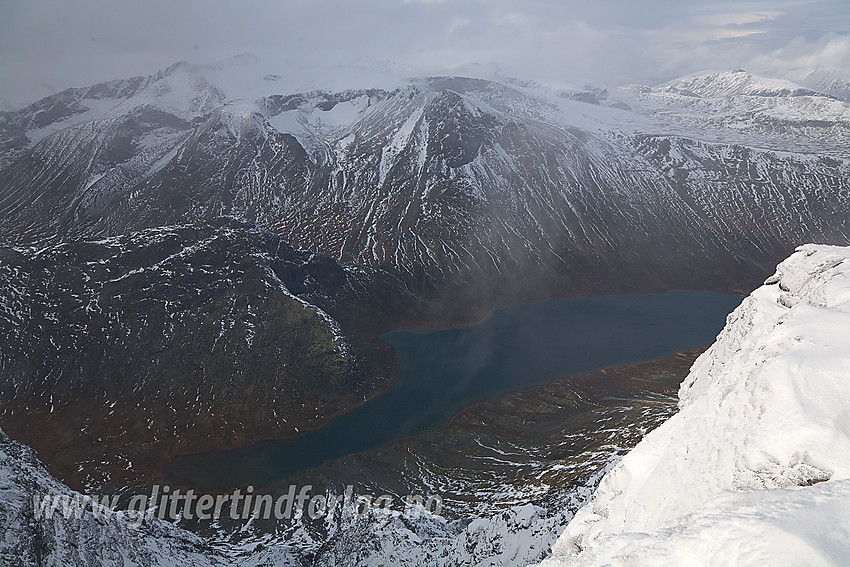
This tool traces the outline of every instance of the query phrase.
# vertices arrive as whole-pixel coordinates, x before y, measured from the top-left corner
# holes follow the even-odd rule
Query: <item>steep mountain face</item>
[[[221,104],[226,97],[194,68],[179,64],[158,75],[63,93],[2,118],[5,147],[0,175],[0,236],[20,244],[55,238],[101,237],[164,224],[232,214],[280,235],[292,245],[350,263],[382,268],[401,276],[418,291],[459,303],[610,291],[635,291],[676,287],[730,287],[751,285],[803,240],[850,243],[847,143],[850,138],[850,106],[790,83],[763,80],[741,72],[690,77],[657,88],[555,93],[541,88],[462,78],[427,79],[388,90],[375,89],[266,96]]]
[[[839,73],[825,69],[819,69],[809,74],[803,81],[804,84],[817,91],[836,98],[845,102],[850,102],[850,80]]]
[[[346,271],[331,259],[293,250],[276,236],[229,219],[216,223],[159,228],[97,241],[81,241],[37,249],[3,249],[0,254],[0,328],[4,338],[0,352],[0,397],[4,427],[18,438],[28,439],[63,477],[95,486],[109,481],[102,471],[126,470],[127,482],[144,475],[148,459],[177,452],[195,451],[295,435],[300,428],[315,428],[388,386],[393,373],[388,351],[368,342],[355,321],[370,305],[359,300],[364,289],[374,290],[393,285],[393,280],[364,270]]]

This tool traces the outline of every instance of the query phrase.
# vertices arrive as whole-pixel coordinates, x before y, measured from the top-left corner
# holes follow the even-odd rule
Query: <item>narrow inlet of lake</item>
[[[170,461],[168,470],[197,488],[227,488],[247,484],[260,486],[304,472],[331,460],[446,425],[457,411],[477,402],[544,383],[561,376],[586,373],[605,367],[621,366],[668,356],[676,352],[710,344],[724,325],[726,316],[742,301],[740,296],[706,291],[676,291],[663,294],[616,295],[551,301],[500,309],[473,326],[435,331],[392,331],[380,337],[393,346],[401,363],[401,374],[389,389],[362,406],[331,421],[321,429],[304,432],[295,438],[261,443],[240,449],[181,456]]]

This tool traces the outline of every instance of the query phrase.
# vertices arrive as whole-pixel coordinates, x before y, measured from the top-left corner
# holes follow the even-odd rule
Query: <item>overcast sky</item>
[[[771,76],[798,79],[818,67],[850,68],[850,2],[844,0],[713,2],[698,0],[397,0],[252,1],[228,2],[217,0],[0,0],[0,106],[10,107],[67,87],[153,72],[179,60],[206,64],[248,51],[265,60],[274,59],[325,68],[339,64],[383,65],[405,75],[452,73],[479,74],[493,73],[561,85],[654,83],[699,70],[742,68]]]

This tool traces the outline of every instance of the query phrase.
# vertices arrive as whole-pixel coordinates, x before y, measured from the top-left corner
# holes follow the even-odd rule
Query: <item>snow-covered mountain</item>
[[[804,78],[802,82],[806,85],[815,90],[846,102],[850,102],[850,80],[847,75],[826,69],[819,69],[811,73]]]
[[[715,344],[698,359],[680,390],[680,412],[644,438],[602,481],[593,501],[578,512],[554,548],[554,558],[540,565],[547,567],[574,565],[845,565],[850,559],[850,334],[850,249],[808,245],[780,264],[776,272],[732,314]]]
[[[835,79],[813,77],[806,87],[738,72],[702,73],[655,86],[555,90],[531,83],[447,77],[397,81],[362,74],[329,88],[303,88],[298,79],[244,55],[219,65],[176,64],[158,73],[63,91],[16,111],[0,112],[0,389],[4,427],[17,438],[36,433],[31,444],[61,449],[50,464],[70,477],[103,468],[136,476],[153,451],[201,450],[211,443],[237,445],[320,425],[388,385],[393,369],[373,335],[390,321],[424,321],[480,313],[500,303],[578,294],[688,288],[748,288],[803,241],[850,245],[850,109]],[[825,297],[820,313],[838,314],[841,295],[821,280],[842,270],[837,263],[797,288],[807,270],[841,260],[838,250],[808,249],[782,266],[779,284],[756,292],[683,388],[683,421],[693,405],[718,403],[712,379],[725,387],[728,415],[745,425],[728,431],[754,435],[735,403],[769,404],[772,385],[733,381],[737,373],[788,360],[811,330],[790,321]],[[546,518],[532,505],[489,516],[452,522],[432,518],[414,526],[397,517],[344,526],[349,535],[328,542],[303,530],[287,535],[324,550],[328,563],[354,564],[360,557],[425,565],[504,564],[537,560],[570,512]],[[91,518],[76,524],[35,524],[23,502],[36,490],[68,490],[49,479],[25,448],[2,437],[0,514],[9,521],[1,554],[29,553],[35,562],[58,564],[135,557],[138,564],[231,564],[205,541],[161,526],[139,535]],[[839,466],[765,447],[768,460],[731,442],[723,449],[737,467],[708,488],[692,485],[693,502],[673,502],[663,517],[675,522],[679,513],[717,515],[702,499],[743,483],[816,482],[817,498],[844,498]],[[592,558],[592,538],[616,538],[616,509],[593,530],[587,510],[569,529],[562,551],[579,533]],[[243,564],[300,564],[285,540],[261,541],[262,553],[242,551]],[[627,473],[615,473],[599,493],[597,508],[619,500],[610,494],[628,484]],[[770,328],[798,334],[744,359]],[[666,529],[649,513],[628,519],[641,529]],[[694,427],[722,427],[721,419],[708,416]],[[720,511],[731,511],[743,497],[736,491]],[[805,404],[829,412],[834,407],[798,397]],[[85,478],[94,485],[127,479]],[[774,392],[790,399],[791,386]]]
[[[743,70],[737,70],[732,72],[724,72],[698,73],[679,78],[661,85],[660,89],[664,91],[678,93],[688,96],[707,98],[742,96],[784,97],[814,96],[821,94],[811,89],[807,89],[790,81],[778,79],[771,79],[755,76]]]
[[[785,151],[810,153],[814,150],[833,156],[833,149],[841,146],[847,137],[848,108],[845,102],[823,92],[801,86],[787,81],[764,78],[740,70],[732,72],[715,72],[695,74],[657,86],[631,86],[624,89],[624,99],[630,107],[642,113],[651,115],[681,127],[701,130],[698,139]]]
[[[750,285],[802,241],[848,244],[850,235],[847,143],[850,139],[850,105],[806,89],[737,72],[698,75],[657,87],[557,92],[537,85],[458,78],[423,78],[389,87],[292,93],[285,90],[286,78],[234,81],[227,72],[247,76],[253,62],[249,57],[221,69],[178,64],[155,75],[65,91],[15,112],[0,114],[0,236],[18,245],[57,238],[105,237],[138,229],[232,214],[278,234],[295,247],[326,255],[343,263],[381,267],[401,276],[417,290],[471,300],[683,287],[727,287]]]

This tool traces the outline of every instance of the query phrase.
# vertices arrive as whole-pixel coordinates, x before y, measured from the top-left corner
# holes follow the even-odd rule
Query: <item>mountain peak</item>
[[[257,105],[243,100],[235,100],[227,103],[216,112],[213,118],[217,123],[227,128],[228,132],[239,141],[250,134],[257,132],[265,132],[266,124],[266,120]]]
[[[767,78],[752,74],[742,69],[731,71],[709,71],[697,73],[678,78],[663,84],[657,88],[663,92],[669,92],[703,98],[720,98],[734,96],[790,97],[818,95],[819,93],[787,80]]]

